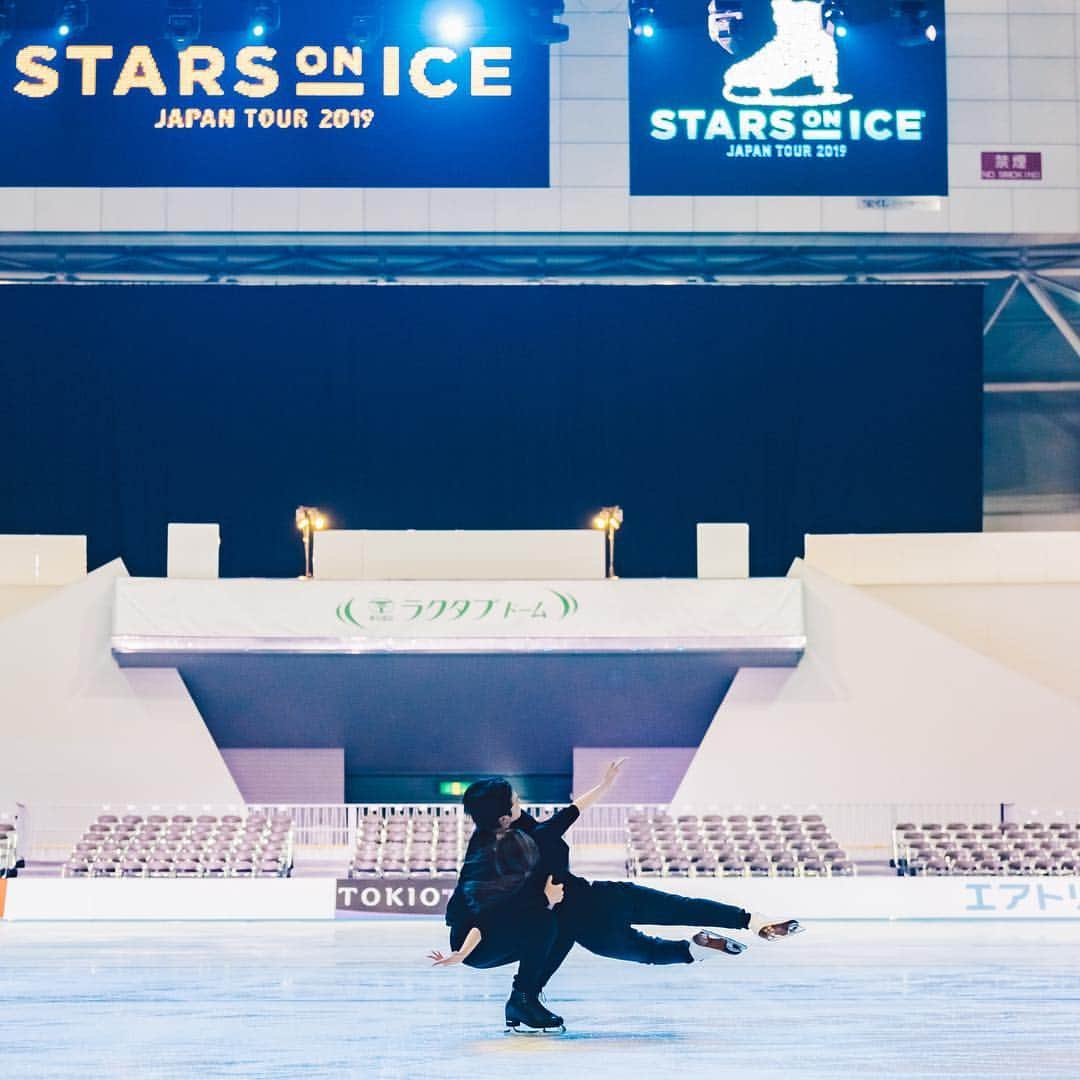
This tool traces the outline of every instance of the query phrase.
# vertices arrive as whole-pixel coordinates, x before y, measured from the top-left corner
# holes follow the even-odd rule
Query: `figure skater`
[[[569,870],[569,849],[563,836],[583,812],[611,789],[625,760],[610,763],[600,784],[542,823],[523,811],[509,781],[496,777],[476,782],[464,793],[464,807],[476,824],[457,888],[448,906],[447,921],[451,928],[451,953],[445,957],[437,951],[429,955],[437,967],[461,962],[478,967],[496,966],[485,961],[491,953],[472,959],[484,940],[483,920],[494,918],[497,941],[515,940],[521,965],[506,1011],[507,1023],[545,1030],[563,1028],[562,1020],[539,1003],[539,994],[576,942],[597,955],[649,964],[686,964],[718,954],[737,955],[746,950],[741,941],[704,929],[685,941],[651,937],[635,929],[635,925],[697,925],[749,931],[770,942],[802,931],[795,919],[773,919],[712,900],[683,897],[627,882],[589,882]],[[522,833],[532,839],[537,852],[520,845],[513,833]],[[557,908],[553,927],[546,915]],[[512,962],[508,954],[496,963]],[[515,853],[529,851],[523,860]]]

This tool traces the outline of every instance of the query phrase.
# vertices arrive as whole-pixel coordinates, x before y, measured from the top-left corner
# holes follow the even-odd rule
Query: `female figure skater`
[[[650,964],[691,963],[719,953],[738,956],[746,947],[735,939],[702,929],[689,940],[670,940],[648,936],[635,929],[635,925],[699,925],[749,931],[769,941],[796,934],[803,929],[795,919],[773,919],[711,900],[682,897],[626,882],[588,882],[569,871],[569,849],[562,836],[585,810],[605,794],[615,782],[625,758],[610,764],[600,784],[540,824],[522,810],[510,784],[503,777],[479,781],[468,788],[462,802],[477,826],[470,843],[459,884],[447,908],[452,951],[447,957],[436,951],[429,955],[437,967],[461,962],[478,967],[496,966],[472,958],[484,940],[482,905],[469,900],[502,881],[496,932],[511,936],[516,925],[522,960],[513,994],[507,1004],[507,1024],[541,1028],[562,1027],[562,1020],[539,1004],[538,994],[576,942],[598,955]],[[500,871],[513,857],[516,831],[532,838],[537,850],[536,862],[521,880]],[[538,911],[540,899],[557,912],[554,930]],[[546,949],[546,959],[537,960]]]

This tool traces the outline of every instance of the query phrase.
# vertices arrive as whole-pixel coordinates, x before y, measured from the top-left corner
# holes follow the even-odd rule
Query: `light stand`
[[[608,559],[607,564],[607,579],[614,579],[618,576],[614,573],[614,556],[615,534],[623,523],[624,515],[622,508],[618,506],[602,507],[592,520],[592,527],[605,532]]]
[[[304,572],[301,576],[302,579],[312,579],[312,536],[315,531],[320,531],[326,528],[327,520],[324,514],[316,508],[307,506],[299,506],[295,512],[295,522],[298,529],[301,533],[304,549]]]

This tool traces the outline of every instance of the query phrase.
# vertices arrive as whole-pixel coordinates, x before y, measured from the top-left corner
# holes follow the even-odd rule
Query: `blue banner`
[[[892,13],[890,3],[850,4],[851,22],[840,4],[810,0],[669,0],[657,7],[661,21],[640,24],[630,38],[630,147],[631,195],[780,195],[935,196],[947,194],[947,112],[943,0],[933,0]]]
[[[423,17],[424,5],[404,5],[376,42],[362,46],[349,42],[344,4],[284,4],[280,29],[255,31],[240,16],[224,19],[218,4],[206,4],[201,32],[194,42],[177,47],[164,38],[161,3],[131,2],[91,3],[89,26],[62,35],[58,25],[20,26],[0,47],[0,140],[4,148],[3,186],[540,187],[549,186],[549,63],[547,46],[533,42],[521,22],[482,19],[450,36]]]

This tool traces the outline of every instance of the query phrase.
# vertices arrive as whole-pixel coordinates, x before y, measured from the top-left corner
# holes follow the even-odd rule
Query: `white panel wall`
[[[1080,531],[1030,532],[891,534],[810,534],[805,535],[805,562],[841,581],[856,585],[914,585],[1080,583]]]
[[[551,190],[85,189],[0,189],[0,231],[303,231],[620,232],[624,231],[1070,233],[1080,229],[1077,162],[1080,133],[1077,58],[1080,53],[1080,0],[947,0],[950,103],[950,196],[936,212],[859,210],[855,198],[630,198],[628,192],[627,69],[626,5],[607,0],[567,0],[571,42],[552,49]],[[1043,152],[1044,182],[982,182],[979,167],[981,150],[1038,150]]]
[[[109,803],[241,803],[241,795],[176,670],[120,670],[110,653],[114,581],[127,573],[117,560],[0,624],[0,805],[19,800],[39,822],[41,809],[82,805],[75,831],[87,823],[85,807]]]
[[[1080,637],[1080,583],[968,585],[898,585],[865,587],[865,592],[1061,694],[1080,702],[1080,660],[1076,654]]]
[[[33,587],[66,585],[85,576],[87,570],[86,537],[71,535],[9,535],[0,535],[0,586],[29,586]]]
[[[742,668],[716,714],[674,800],[678,805],[844,803],[1013,803],[1029,807],[1075,805],[1077,787],[1075,763],[1080,757],[1080,704],[905,615],[896,609],[797,560],[790,574],[803,582],[808,644],[804,659],[795,670]]]
[[[605,578],[605,534],[591,529],[571,530],[377,530],[330,530],[314,533],[313,577],[325,580],[577,580]]]

